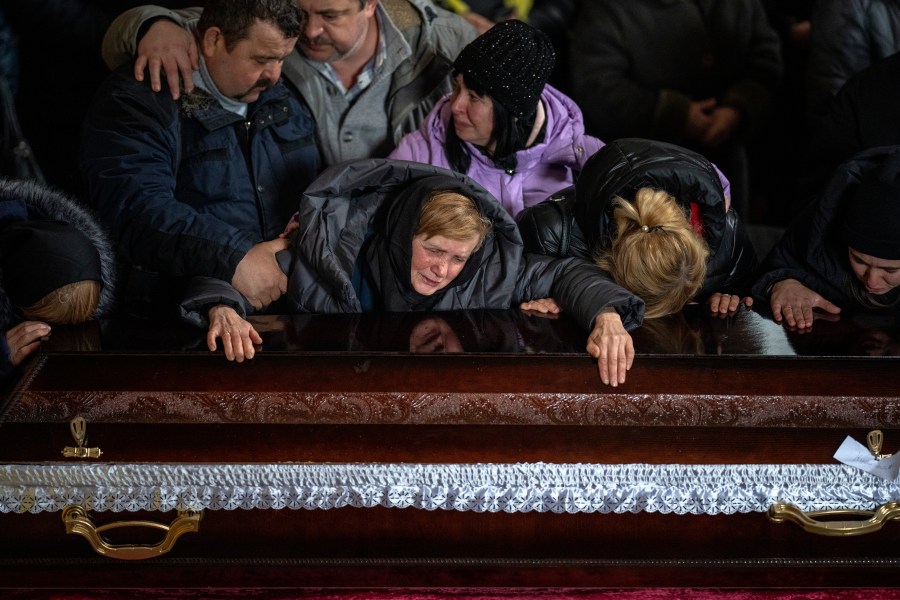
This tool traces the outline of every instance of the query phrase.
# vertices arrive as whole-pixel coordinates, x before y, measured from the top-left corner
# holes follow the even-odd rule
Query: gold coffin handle
[[[179,511],[177,517],[168,525],[142,520],[116,522],[97,527],[87,515],[85,510],[79,506],[69,506],[62,510],[62,517],[67,533],[84,536],[98,554],[111,558],[123,560],[141,560],[162,555],[170,551],[179,537],[185,533],[198,531],[202,512],[186,511]],[[142,527],[164,530],[167,534],[161,543],[154,545],[111,545],[99,535],[105,531],[126,527]]]
[[[808,532],[826,536],[854,536],[877,532],[890,520],[900,518],[900,502],[889,502],[872,511],[844,509],[804,512],[794,505],[785,503],[776,503],[770,506],[767,514],[770,520],[779,523],[790,521],[796,523]],[[848,519],[859,517],[855,520],[840,520],[842,516]]]

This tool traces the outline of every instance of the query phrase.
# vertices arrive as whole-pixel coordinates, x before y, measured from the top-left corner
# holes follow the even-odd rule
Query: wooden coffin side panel
[[[94,587],[152,586],[164,581],[167,586],[421,586],[454,585],[605,587],[610,586],[711,586],[778,587],[894,585],[899,564],[900,528],[880,531],[877,539],[815,537],[795,527],[772,523],[762,514],[699,516],[651,513],[629,514],[493,514],[377,508],[347,508],[328,511],[212,511],[204,514],[198,533],[184,535],[170,554],[134,564],[96,556],[83,538],[63,536],[59,514],[0,515],[4,536],[18,536],[14,552],[8,545],[0,560],[5,585],[42,587],[49,584]],[[111,515],[100,515],[98,523]]]
[[[891,359],[756,357],[641,357],[624,385],[614,389],[599,382],[595,363],[587,357],[567,355],[494,355],[262,354],[249,363],[231,364],[212,354],[148,355],[74,353],[43,356],[13,391],[2,410],[0,423],[60,422],[79,414],[92,422],[171,423],[557,425],[696,427],[896,427],[900,422],[900,370]]]
[[[874,427],[885,429],[885,451],[893,450],[897,440],[900,372],[891,361],[843,359],[701,358],[641,358],[622,388],[603,387],[590,358],[574,356],[444,356],[269,354],[238,366],[211,355],[93,355],[85,353],[43,356],[4,404],[0,426],[0,453],[5,463],[59,462],[62,448],[73,443],[67,423],[76,415],[88,419],[87,444],[103,449],[102,461],[166,463],[393,462],[551,462],[621,464],[826,464],[846,434],[861,439]],[[812,535],[791,524],[772,524],[763,513],[721,515],[516,513],[346,507],[332,510],[218,510],[205,513],[199,533],[185,535],[170,554],[135,565],[96,556],[83,539],[64,535],[59,513],[0,514],[4,545],[0,560],[3,581],[14,586],[62,585],[91,587],[156,585],[164,577],[167,585],[425,585],[605,586],[660,585],[781,586],[802,585],[889,585],[897,574],[900,531],[894,523],[868,538],[828,538]]]

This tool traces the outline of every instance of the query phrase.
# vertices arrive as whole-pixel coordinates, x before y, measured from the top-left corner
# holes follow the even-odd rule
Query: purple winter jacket
[[[466,143],[472,159],[467,175],[480,184],[499,200],[503,207],[514,217],[525,208],[540,203],[551,195],[572,185],[576,175],[590,156],[604,146],[603,142],[584,133],[582,112],[573,100],[548,84],[540,95],[546,112],[546,130],[544,141],[516,153],[518,166],[512,175],[494,166],[491,159],[475,146]],[[446,129],[450,116],[449,94],[437,103],[418,130],[404,136],[389,158],[419,162],[450,169],[444,148]]]

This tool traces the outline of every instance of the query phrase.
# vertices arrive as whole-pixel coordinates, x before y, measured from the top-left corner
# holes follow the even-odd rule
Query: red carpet
[[[513,598],[527,600],[810,600],[900,600],[900,589],[875,588],[865,589],[793,590],[739,590],[655,588],[627,590],[587,589],[461,589],[419,589],[358,590],[310,589],[189,589],[97,590],[89,592],[69,590],[38,590],[34,589],[0,590],[0,598],[19,600],[105,600],[134,599],[163,600],[309,600],[313,599],[332,600],[505,600]]]

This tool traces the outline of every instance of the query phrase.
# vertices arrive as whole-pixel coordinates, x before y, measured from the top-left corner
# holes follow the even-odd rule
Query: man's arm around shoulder
[[[185,28],[193,21],[199,17],[202,11],[200,7],[177,10],[171,10],[157,5],[144,5],[125,11],[116,18],[107,30],[103,40],[101,49],[103,59],[108,68],[112,70],[125,63],[130,62],[135,56],[139,41],[139,35],[146,24],[150,21],[154,21],[160,18],[165,18]]]

